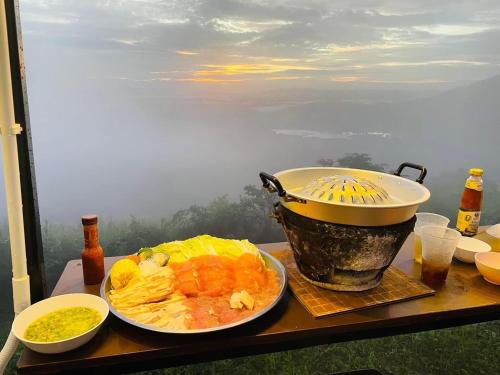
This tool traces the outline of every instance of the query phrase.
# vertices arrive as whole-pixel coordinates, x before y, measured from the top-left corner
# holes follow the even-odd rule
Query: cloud
[[[135,46],[143,42],[143,40],[128,40],[112,39],[108,39],[108,41],[112,42],[129,46]]]
[[[151,18],[151,21],[156,22],[160,24],[170,25],[183,24],[187,23],[190,21],[189,18],[167,18],[159,17],[157,18]]]
[[[317,49],[319,52],[332,54],[333,55],[347,53],[351,54],[352,53],[370,50],[385,50],[389,49],[400,48],[405,45],[398,43],[373,43],[375,44],[355,45],[346,45],[330,44],[323,48],[319,48]]]
[[[199,52],[190,51],[184,50],[176,50],[175,53],[182,56],[190,56],[199,55]]]
[[[268,74],[292,71],[310,71],[321,70],[318,68],[307,66],[290,65],[268,64],[240,64],[218,65],[210,64],[208,65],[202,65],[202,69],[196,71],[192,74],[201,76],[214,75],[218,75],[225,76],[229,75]]]
[[[158,78],[142,79],[134,80],[137,82],[164,82],[171,81],[172,79],[168,77],[161,77],[163,78]]]
[[[336,77],[331,77],[331,80],[335,82],[346,83],[352,82],[356,82],[361,80],[361,77],[357,76],[334,76]]]
[[[366,80],[363,82],[372,83],[392,84],[405,85],[418,85],[435,84],[439,84],[447,82],[446,80],[433,79],[411,80],[381,80],[369,79],[371,80]]]
[[[201,2],[197,10],[207,18],[243,18],[254,21],[271,20],[283,20],[297,22],[310,21],[318,19],[327,11],[328,7],[327,2],[316,2],[312,4],[307,1],[297,2],[275,1],[269,2],[251,1],[239,0],[241,1],[223,0],[208,0]]]
[[[267,77],[264,79],[271,81],[288,80],[292,80],[309,79],[313,77],[309,76],[272,76],[271,77]]]
[[[388,139],[392,137],[391,133],[375,131],[367,132],[346,132],[336,133],[317,131],[310,130],[292,129],[271,129],[277,135],[293,136],[297,136],[303,138],[315,138],[327,140],[338,139],[342,139],[346,140],[355,137],[361,137],[365,136],[378,137]]]
[[[423,66],[427,66],[438,65],[443,66],[464,65],[481,66],[490,64],[487,62],[478,61],[456,60],[433,60],[429,61],[407,62],[394,61],[384,62],[379,64],[380,66],[389,67],[404,67]]]
[[[446,25],[439,24],[435,25],[414,26],[414,30],[421,31],[436,35],[452,36],[456,36],[469,35],[483,32],[489,30],[494,29],[494,27],[487,25]]]
[[[210,78],[201,77],[197,78],[182,78],[176,79],[176,81],[181,82],[187,82],[204,83],[216,84],[235,83],[244,81],[241,79],[228,79]]]
[[[21,5],[21,19],[27,45],[44,51],[49,47],[80,54],[83,58],[90,56],[101,64],[109,63],[107,68],[98,68],[139,80],[144,79],[150,71],[178,72],[167,76],[189,82],[200,82],[197,77],[221,81],[227,78],[249,81],[294,80],[316,84],[321,80],[331,85],[331,77],[342,79],[359,75],[356,71],[363,70],[363,78],[356,83],[368,83],[368,76],[372,81],[421,82],[437,80],[452,81],[466,71],[470,79],[477,79],[497,73],[500,60],[500,3],[446,0],[431,2],[425,0],[405,2],[394,0],[372,0],[353,3],[347,0],[275,0],[271,2],[244,0],[109,1],[105,0],[22,0]],[[452,71],[442,69],[453,65]],[[388,67],[392,75],[387,78]],[[315,78],[306,81],[305,76]]]
[[[31,12],[23,12],[23,21],[25,22],[47,24],[66,25],[73,24],[78,22],[78,17],[71,15],[57,15],[43,14],[43,15]]]
[[[284,25],[291,24],[291,21],[279,20],[254,21],[242,19],[222,19],[216,18],[212,20],[215,30],[227,33],[235,33],[239,34],[252,33],[258,33],[278,28]]]
[[[336,76],[330,78],[330,80],[339,83],[356,83],[385,84],[410,85],[414,85],[437,84],[444,83],[447,81],[440,79],[429,79],[407,80],[383,79],[374,79],[365,77],[357,76]]]

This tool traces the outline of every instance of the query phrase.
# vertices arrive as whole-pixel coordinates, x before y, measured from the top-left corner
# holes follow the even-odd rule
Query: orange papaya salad
[[[218,327],[237,322],[255,314],[275,301],[280,291],[280,280],[275,270],[267,268],[258,248],[247,240],[232,240],[203,235],[186,240],[164,243],[154,247],[141,249],[136,256],[121,259],[113,265],[110,273],[111,287],[107,298],[117,312],[136,322],[168,330],[188,330]]]

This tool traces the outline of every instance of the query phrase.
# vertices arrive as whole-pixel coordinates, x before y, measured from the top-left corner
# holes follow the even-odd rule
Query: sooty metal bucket
[[[275,206],[274,217],[281,223],[293,251],[295,260],[302,277],[313,284],[328,289],[340,291],[363,291],[379,286],[384,272],[393,261],[408,236],[413,230],[416,220],[415,216],[405,222],[393,225],[372,227],[338,224],[321,221],[305,217],[293,212],[277,202]]]

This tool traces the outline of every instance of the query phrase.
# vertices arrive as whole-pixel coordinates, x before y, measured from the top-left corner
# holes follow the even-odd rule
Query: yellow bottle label
[[[465,187],[473,190],[482,191],[483,189],[483,184],[482,180],[468,179],[467,178],[465,185]]]
[[[481,215],[481,211],[465,211],[460,209],[458,213],[456,229],[464,235],[471,236],[477,234]]]

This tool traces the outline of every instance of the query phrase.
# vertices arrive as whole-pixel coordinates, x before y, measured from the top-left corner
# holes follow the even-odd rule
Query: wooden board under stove
[[[293,292],[297,298],[307,310],[316,318],[363,309],[432,295],[436,292],[422,283],[409,277],[404,273],[391,265],[385,272],[380,285],[373,289],[361,292],[347,292],[333,291],[318,287],[308,282],[302,278],[298,270],[291,251],[287,251],[273,254],[285,265],[288,273],[289,284]]]

